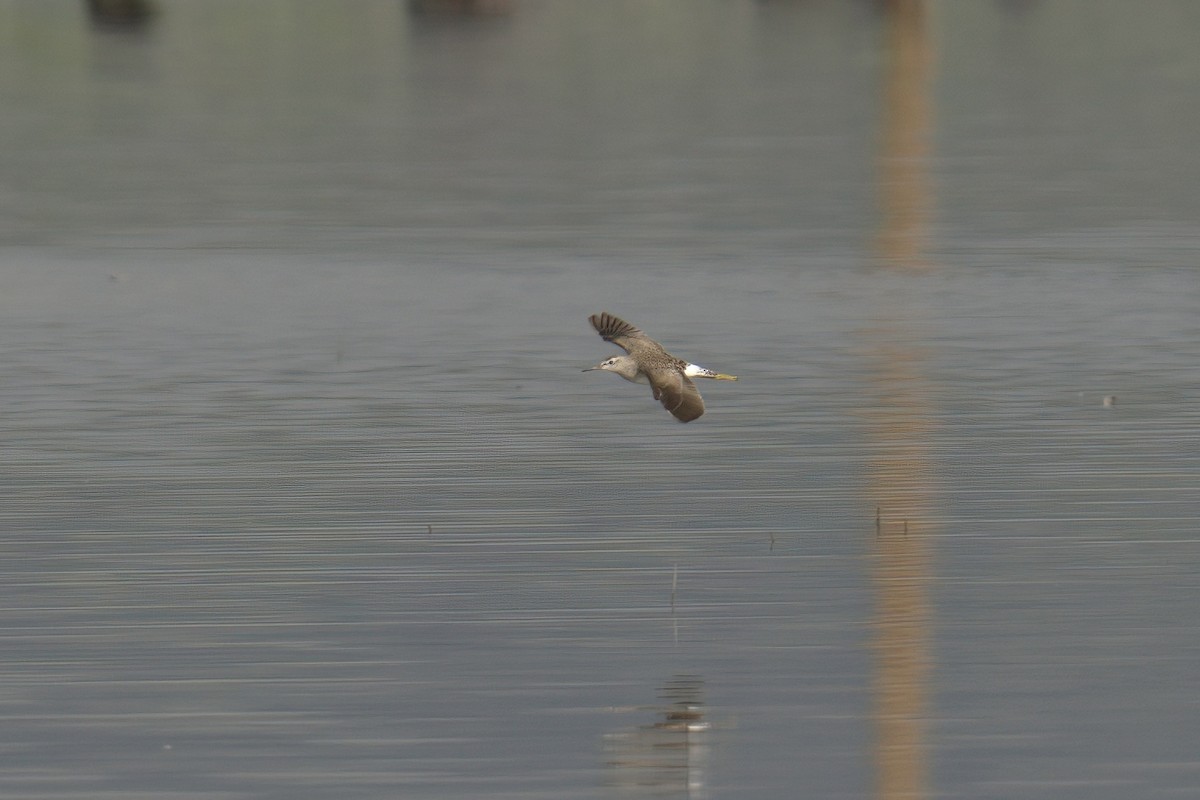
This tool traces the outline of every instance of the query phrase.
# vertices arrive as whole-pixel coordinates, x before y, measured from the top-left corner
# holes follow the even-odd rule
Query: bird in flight
[[[649,337],[638,328],[608,313],[590,315],[589,321],[603,339],[621,347],[626,354],[613,356],[584,371],[600,370],[613,372],[632,382],[649,384],[656,400],[680,422],[689,422],[701,416],[705,410],[704,402],[692,379],[698,377],[720,380],[737,380],[736,376],[719,373],[683,360],[668,353],[661,344]]]

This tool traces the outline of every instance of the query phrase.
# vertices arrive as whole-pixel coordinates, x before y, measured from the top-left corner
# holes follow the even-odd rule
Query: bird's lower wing
[[[662,403],[663,407],[681,422],[689,422],[703,415],[705,409],[703,400],[695,385],[690,379],[677,372],[671,371],[655,373],[650,376],[654,397]]]

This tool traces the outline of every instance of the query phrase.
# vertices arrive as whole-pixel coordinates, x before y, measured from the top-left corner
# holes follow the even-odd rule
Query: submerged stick
[[[678,565],[677,562],[674,566],[670,599],[671,610],[674,611],[675,605],[677,587],[678,577]]]

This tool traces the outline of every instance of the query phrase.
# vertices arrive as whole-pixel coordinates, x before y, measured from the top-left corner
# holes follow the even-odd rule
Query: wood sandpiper
[[[651,384],[654,398],[680,422],[689,422],[701,416],[706,411],[703,400],[691,378],[698,377],[720,380],[737,380],[736,376],[714,372],[671,355],[662,346],[632,325],[606,312],[590,316],[589,321],[603,339],[621,347],[628,354],[612,356],[599,364],[583,371],[603,370],[614,372],[630,382]]]

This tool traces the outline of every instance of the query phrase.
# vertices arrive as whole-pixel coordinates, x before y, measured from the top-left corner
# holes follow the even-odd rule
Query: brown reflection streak
[[[914,344],[919,320],[910,319],[903,306],[889,306],[878,328],[867,332],[872,360],[873,405],[867,412],[874,456],[869,470],[869,489],[876,519],[872,577],[876,592],[874,690],[876,796],[890,800],[928,797],[925,727],[930,657],[931,612],[927,589],[931,574],[931,540],[937,524],[931,486],[932,470],[929,442],[931,427],[929,388],[922,374],[924,355]],[[926,10],[922,0],[892,0],[886,3],[887,52],[879,175],[882,215],[877,246],[886,266],[900,269],[929,268],[925,255],[930,202],[926,165],[931,106],[928,96],[932,57],[926,29]]]
[[[927,585],[930,578],[930,539],[936,525],[930,487],[932,476],[927,442],[930,433],[925,388],[919,373],[920,357],[900,350],[880,346],[877,352],[879,369],[875,372],[881,391],[881,403],[869,412],[875,455],[871,462],[869,489],[877,510],[872,579],[876,590],[875,637],[875,663],[876,785],[879,798],[921,798],[927,796],[925,743],[926,687],[929,670],[929,643],[931,619]]]

